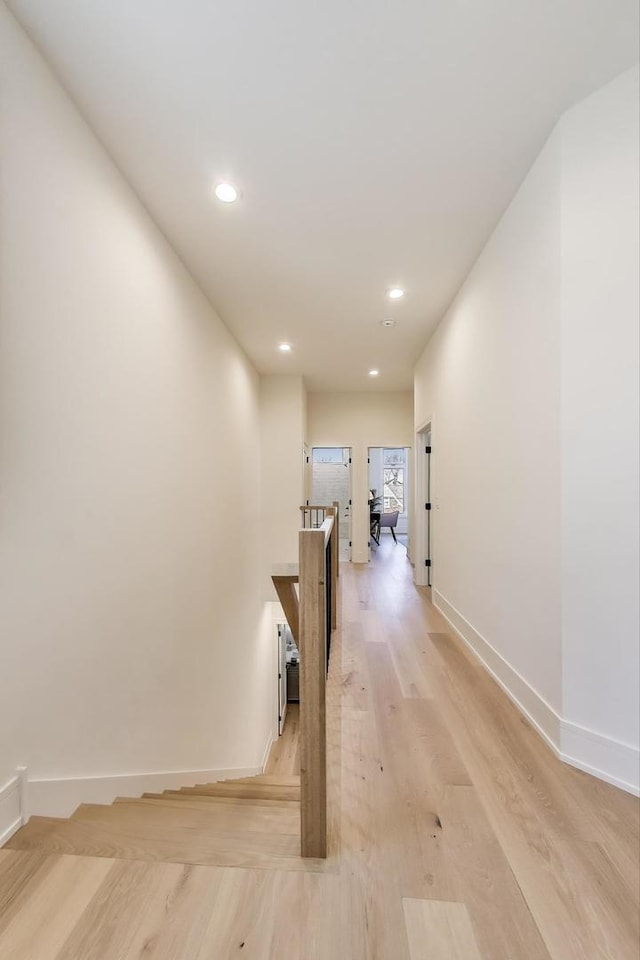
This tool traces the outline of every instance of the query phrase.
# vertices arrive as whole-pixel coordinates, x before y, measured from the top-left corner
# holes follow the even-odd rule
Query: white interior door
[[[314,447],[312,451],[312,504],[322,506],[330,506],[337,501],[340,509],[339,535],[340,559],[351,560],[351,514],[352,510],[351,489],[351,449],[344,447],[330,447],[324,448]]]

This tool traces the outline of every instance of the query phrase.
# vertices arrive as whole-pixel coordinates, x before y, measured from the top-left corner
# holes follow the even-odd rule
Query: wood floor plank
[[[432,699],[432,691],[424,665],[410,638],[406,637],[399,625],[395,623],[387,629],[388,644],[402,693],[405,698]]]
[[[340,682],[341,686],[341,704],[346,708],[367,709],[370,700],[369,679],[364,650],[363,629],[362,623],[349,623],[344,626],[342,633],[342,645],[341,649],[342,665]]]
[[[40,851],[31,852],[15,851],[1,848],[0,853],[0,932],[11,922],[14,914],[20,910],[25,898],[30,896],[31,892],[42,880],[54,864],[53,860]]]
[[[410,960],[483,960],[478,948],[467,909],[463,903],[428,900],[409,899],[405,898],[403,903],[409,948]]]
[[[401,898],[394,893],[398,878],[385,869],[389,838],[380,832],[377,802],[379,795],[381,771],[373,711],[343,710],[342,718],[344,743],[342,768],[341,839],[340,873],[341,877],[340,919],[345,955],[356,960],[392,956],[400,960],[407,958],[406,939],[402,922]]]
[[[113,862],[107,859],[87,859],[75,857],[60,857],[46,875],[25,900],[22,908],[0,934],[0,957],[6,960],[57,960],[60,950],[78,922],[84,911],[113,867]]]
[[[222,878],[214,910],[210,915],[203,931],[199,947],[193,954],[194,960],[208,960],[219,957],[242,958],[248,957],[252,960],[268,960],[270,953],[270,944],[276,924],[282,915],[279,910],[285,903],[279,902],[278,893],[280,887],[278,875],[271,873],[258,874],[241,871],[225,871]]]
[[[409,699],[403,707],[409,718],[410,730],[408,734],[411,743],[415,743],[420,763],[428,765],[428,774],[429,782],[435,785],[471,785],[471,779],[452,738],[433,700]]]
[[[382,621],[376,609],[367,608],[360,611],[358,622],[362,627],[363,639],[368,643],[381,643],[386,641]]]
[[[640,954],[639,903],[621,881],[620,875],[601,846],[593,842],[548,838],[540,852],[544,858],[544,867],[526,881],[525,893],[553,958],[573,960],[587,957],[591,960],[617,960],[636,957]]]
[[[450,900],[456,893],[445,857],[428,775],[428,765],[424,763],[419,746],[410,734],[409,717],[387,645],[370,647],[367,651],[371,677],[378,743],[376,796],[376,817],[383,844],[382,853],[387,860],[387,869],[395,872],[402,895],[419,897],[426,896]],[[404,745],[403,750],[398,750],[398,742]]]

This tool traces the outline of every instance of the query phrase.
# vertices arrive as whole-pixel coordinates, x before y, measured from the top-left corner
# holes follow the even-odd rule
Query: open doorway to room
[[[416,543],[415,564],[415,581],[417,585],[432,587],[433,518],[432,465],[432,425],[429,420],[416,434],[416,511],[415,534]]]
[[[289,626],[284,620],[278,620],[274,625],[277,630],[277,649],[278,653],[277,666],[277,733],[270,751],[267,765],[264,772],[270,775],[295,776],[299,774],[299,682],[300,660],[299,653]]]
[[[369,447],[368,454],[369,496],[370,518],[370,547],[375,548],[379,545],[381,537],[388,537],[402,546],[409,552],[410,506],[410,448],[402,447]]]
[[[331,506],[336,500],[339,504],[339,560],[349,561],[351,557],[351,514],[352,510],[351,477],[351,449],[347,447],[313,447],[311,458],[311,504],[316,505]]]

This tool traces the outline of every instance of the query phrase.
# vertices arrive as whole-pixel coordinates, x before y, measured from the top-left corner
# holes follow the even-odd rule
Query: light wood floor
[[[639,806],[634,798],[561,764],[452,634],[429,602],[427,591],[414,588],[404,548],[383,538],[370,567],[341,566],[342,627],[333,643],[329,690],[330,855],[325,872],[234,868],[0,850],[0,959],[10,960],[269,960],[638,960]],[[286,733],[272,753],[267,773],[278,777],[297,773],[296,712],[292,711]]]

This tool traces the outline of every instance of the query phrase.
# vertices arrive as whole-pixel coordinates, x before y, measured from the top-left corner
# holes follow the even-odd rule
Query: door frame
[[[276,622],[277,648],[277,696],[276,700],[277,704],[277,721],[278,737],[282,735],[284,728],[288,706],[287,677],[286,646],[286,630],[288,626],[285,620]]]
[[[414,489],[413,448],[404,444],[393,443],[384,445],[376,444],[368,444],[366,451],[367,489],[370,490],[370,482],[371,452],[375,450],[394,449],[403,449],[405,453],[405,461],[404,465],[405,475],[405,483],[409,493],[405,495],[405,510],[403,515],[406,519],[406,531],[402,535],[407,537],[407,556],[412,563],[413,523]],[[371,538],[369,534],[369,560],[371,560]],[[381,470],[384,471],[384,463]],[[382,496],[385,488],[382,488]]]
[[[414,520],[415,542],[414,579],[417,586],[433,586],[433,560],[435,515],[437,507],[434,495],[434,466],[432,454],[426,454],[425,449],[428,444],[433,450],[433,417],[429,417],[418,426],[415,436],[415,473]],[[431,502],[431,510],[424,509],[427,502]],[[425,563],[426,559],[432,560],[429,568]]]

